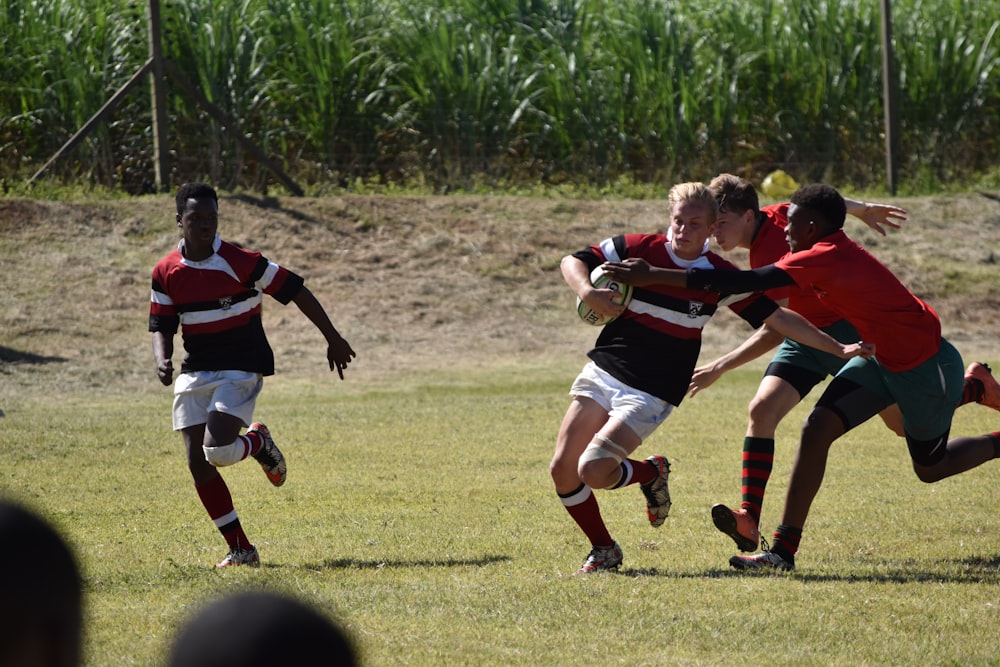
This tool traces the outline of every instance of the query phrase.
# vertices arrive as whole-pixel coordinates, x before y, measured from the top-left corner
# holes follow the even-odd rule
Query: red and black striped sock
[[[980,380],[973,378],[967,378],[964,383],[962,397],[958,405],[961,406],[970,403],[976,403],[982,400],[985,390],[983,384]]]
[[[741,507],[747,510],[759,524],[766,487],[773,468],[775,442],[773,438],[761,438],[749,436],[744,438],[742,464],[742,500]]]
[[[789,562],[794,562],[794,557],[798,550],[802,536],[802,528],[798,528],[782,524],[777,527],[774,533],[774,542],[772,550]]]

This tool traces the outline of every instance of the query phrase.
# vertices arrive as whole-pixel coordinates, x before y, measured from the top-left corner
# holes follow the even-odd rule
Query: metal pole
[[[897,85],[892,40],[891,0],[881,0],[882,67],[883,71],[883,95],[884,117],[886,140],[886,169],[887,187],[891,195],[895,195],[897,188],[898,122],[896,106]]]
[[[151,70],[152,62],[148,60],[133,76],[129,81],[125,84],[103,105],[101,109],[78,130],[28,181],[29,186],[44,172],[62,156],[82,141],[85,137],[105,116],[109,114],[132,88],[139,83],[142,77]]]
[[[153,129],[155,183],[158,192],[165,192],[170,190],[170,173],[167,122],[165,106],[163,55],[161,43],[161,29],[159,0],[148,0],[148,28],[149,54],[152,64],[151,77],[151,98]]]
[[[164,60],[163,64],[165,72],[178,87],[192,100],[199,105],[211,115],[227,134],[233,137],[264,166],[273,172],[286,187],[296,196],[303,196],[304,192],[289,175],[285,173],[279,165],[273,161],[250,139],[241,130],[236,120],[232,118],[221,109],[208,100],[206,96],[185,77],[170,60]]]

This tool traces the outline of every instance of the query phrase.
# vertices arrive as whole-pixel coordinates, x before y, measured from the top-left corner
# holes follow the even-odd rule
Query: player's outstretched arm
[[[336,370],[341,380],[345,378],[343,372],[351,361],[356,355],[348,342],[341,336],[332,323],[324,308],[307,287],[303,286],[293,301],[299,309],[320,331],[324,336],[328,344],[327,357],[330,370]]]
[[[862,341],[850,344],[843,344],[814,326],[798,313],[783,307],[780,307],[764,320],[767,324],[787,337],[819,350],[833,354],[845,359],[861,356],[867,358],[875,355],[876,349],[874,343],[866,343]]]
[[[759,328],[739,346],[713,361],[695,369],[688,390],[689,395],[693,396],[710,386],[725,373],[749,362],[759,357],[775,347],[784,339],[783,335],[765,324]]]
[[[607,262],[601,266],[612,278],[637,286],[658,285],[664,285],[678,287],[686,287],[687,275],[686,270],[664,268],[653,266],[646,260],[642,258],[628,258],[618,262]]]
[[[882,225],[897,229],[901,226],[896,220],[906,220],[907,213],[905,209],[892,205],[864,202],[845,198],[847,213],[859,219],[872,229],[885,237],[886,232]]]

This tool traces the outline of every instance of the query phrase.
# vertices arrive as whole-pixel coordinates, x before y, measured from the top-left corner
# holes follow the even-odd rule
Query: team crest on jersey
[[[689,303],[689,308],[688,317],[693,319],[702,316],[702,312],[705,304],[701,302],[691,301]]]
[[[226,296],[228,297],[222,297],[218,299],[219,305],[222,310],[229,310],[232,306],[232,297]]]

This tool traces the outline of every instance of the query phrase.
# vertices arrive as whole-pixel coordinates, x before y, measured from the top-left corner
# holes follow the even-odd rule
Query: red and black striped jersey
[[[588,356],[603,369],[624,383],[663,399],[676,406],[680,404],[686,394],[700,351],[703,328],[721,305],[726,307],[757,328],[778,306],[761,293],[726,296],[702,290],[656,285],[634,288],[633,296],[624,314],[604,326]],[[695,260],[684,260],[674,254],[664,234],[628,234],[612,238],[575,254],[592,269],[606,261],[619,261],[627,257],[642,258],[657,267],[679,269],[698,268],[736,270],[736,266],[720,256],[707,250]]]
[[[270,375],[274,373],[274,357],[263,328],[261,315],[263,294],[268,294],[284,305],[288,303],[302,290],[303,278],[268,260],[258,252],[245,250],[216,236],[213,255],[203,261],[191,261],[183,256],[183,239],[176,249],[159,261],[153,270],[149,322],[149,331],[174,335],[180,327],[186,353],[181,372],[209,370],[240,370]]]

